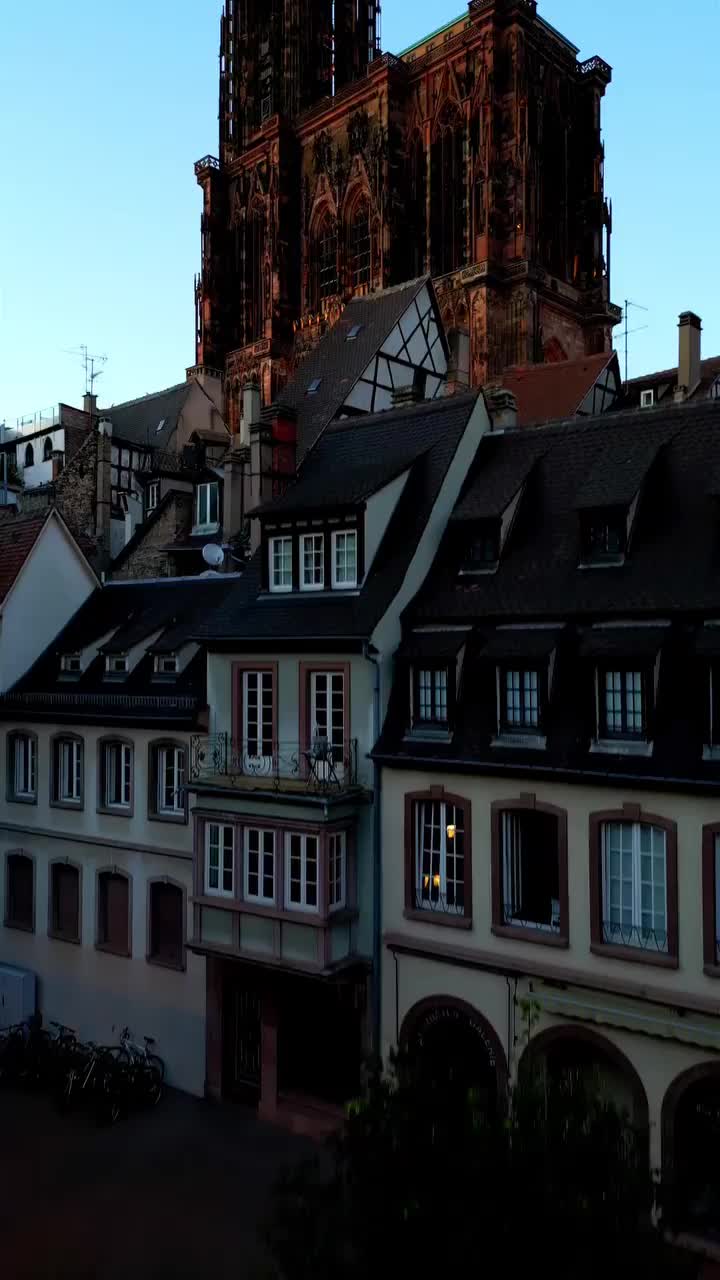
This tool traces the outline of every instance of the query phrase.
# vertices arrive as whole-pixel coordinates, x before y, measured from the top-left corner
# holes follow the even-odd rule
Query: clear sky
[[[109,358],[98,387],[101,405],[135,397],[181,380],[194,358],[193,275],[199,264],[201,195],[194,182],[193,162],[204,154],[217,152],[217,85],[220,0],[122,0],[121,4],[84,0],[4,2],[0,46],[0,423],[64,400],[78,404],[84,388],[79,356],[66,354],[82,344]],[[583,58],[598,53],[615,68],[605,107],[606,189],[614,204],[612,296],[621,306],[626,296],[649,310],[632,312],[630,327],[649,326],[631,338],[630,375],[676,364],[677,313],[692,308],[704,318],[704,354],[720,354],[720,72],[720,0],[557,0],[540,0],[539,12],[579,47]],[[384,0],[383,46],[396,52],[463,11],[463,0]]]

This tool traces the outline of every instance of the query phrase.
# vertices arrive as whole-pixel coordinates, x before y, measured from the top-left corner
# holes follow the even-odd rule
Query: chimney
[[[250,435],[252,428],[260,424],[261,412],[261,397],[260,388],[255,382],[247,382],[243,388],[243,410],[240,436],[244,445],[250,444]]]
[[[515,429],[518,425],[518,412],[516,399],[512,392],[498,385],[485,387],[485,398],[488,411],[492,424],[492,430],[496,432]]]
[[[53,481],[57,480],[62,472],[64,467],[64,452],[61,450],[53,450],[52,457],[52,477]]]
[[[90,416],[95,416],[97,413],[97,396],[98,395],[86,392],[83,398],[83,411]]]
[[[101,418],[97,428],[96,509],[96,523],[95,532],[99,568],[104,571],[109,567],[111,554],[111,505],[112,499],[111,484],[112,436],[112,423],[106,418]]]
[[[281,494],[295,475],[297,462],[297,416],[294,409],[281,403],[274,403],[263,411],[258,422],[252,425],[250,433],[250,462],[245,489],[245,507],[246,511]],[[258,522],[253,520],[251,530],[251,549],[255,550],[259,541],[260,532]]]
[[[249,495],[250,452],[249,446],[241,445],[239,436],[234,436],[231,449],[225,456],[223,467],[223,542],[227,544],[242,531],[245,519],[246,499]]]
[[[423,402],[424,397],[417,384],[409,384],[394,389],[392,393],[392,406],[393,410],[397,410],[409,408]]]
[[[702,321],[696,314],[688,311],[681,314],[679,318],[679,342],[678,385],[675,399],[682,400],[687,399],[694,394],[699,384],[701,375],[701,341]]]

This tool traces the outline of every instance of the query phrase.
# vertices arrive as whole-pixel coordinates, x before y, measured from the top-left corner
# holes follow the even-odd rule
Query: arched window
[[[349,262],[352,288],[356,290],[369,285],[371,277],[371,251],[372,247],[369,202],[363,198],[356,205],[351,217],[349,227]]]
[[[409,180],[407,218],[408,246],[408,265],[410,278],[415,278],[425,273],[427,230],[426,220],[427,182],[427,159],[423,139],[418,132],[411,143],[409,162]]]
[[[245,226],[244,266],[245,286],[245,333],[244,340],[246,345],[262,337],[265,317],[264,260],[265,252],[265,213],[263,207],[255,206],[249,211]]]
[[[180,886],[166,881],[154,881],[149,884],[149,936],[148,957],[149,961],[168,965],[172,967],[182,968],[184,964],[185,924],[185,902],[183,890]]]
[[[32,444],[29,443],[26,447],[24,458],[24,466],[27,468],[34,466],[34,450]]]
[[[8,854],[6,861],[6,885],[4,922],[6,926],[29,930],[34,930],[34,901],[35,883],[34,864],[32,858],[20,852]]]
[[[97,946],[101,949],[123,956],[131,955],[130,879],[124,874],[116,870],[98,872],[97,883]]]
[[[51,438],[47,437],[44,442],[43,451],[43,458],[45,462],[52,460],[53,448],[53,443]]]
[[[458,111],[447,106],[441,114],[431,152],[432,223],[431,228],[432,273],[439,276],[458,269],[464,264],[467,198],[466,191],[466,158],[465,125]]]
[[[319,308],[323,302],[338,293],[338,244],[337,225],[330,212],[326,211],[318,225],[314,241],[315,276],[316,280],[315,299],[316,306]]]

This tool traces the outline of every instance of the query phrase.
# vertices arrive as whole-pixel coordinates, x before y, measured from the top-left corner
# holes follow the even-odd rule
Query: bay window
[[[286,837],[285,860],[286,888],[286,908],[307,911],[317,911],[319,904],[318,894],[319,886],[319,837],[315,835],[288,833]]]
[[[275,831],[266,829],[247,828],[245,832],[245,896],[247,900],[269,905],[275,903]]]
[[[346,847],[346,832],[333,832],[328,837],[328,910],[336,910],[344,907],[346,902],[346,878],[347,870]]]
[[[235,892],[234,859],[234,828],[225,824],[208,823],[206,827],[205,856],[205,892],[209,895],[233,897]]]

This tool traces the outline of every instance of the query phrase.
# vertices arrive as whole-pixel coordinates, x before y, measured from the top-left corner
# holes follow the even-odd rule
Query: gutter
[[[381,838],[382,834],[381,817],[382,771],[380,760],[373,759],[373,920],[371,998],[372,1026],[372,1048],[379,1063],[381,1040],[381,964],[383,948],[382,929],[382,857]],[[371,646],[367,644],[363,648],[364,658],[374,666],[373,695],[373,741],[378,742],[380,734],[381,706],[380,669],[377,657],[370,653]]]

